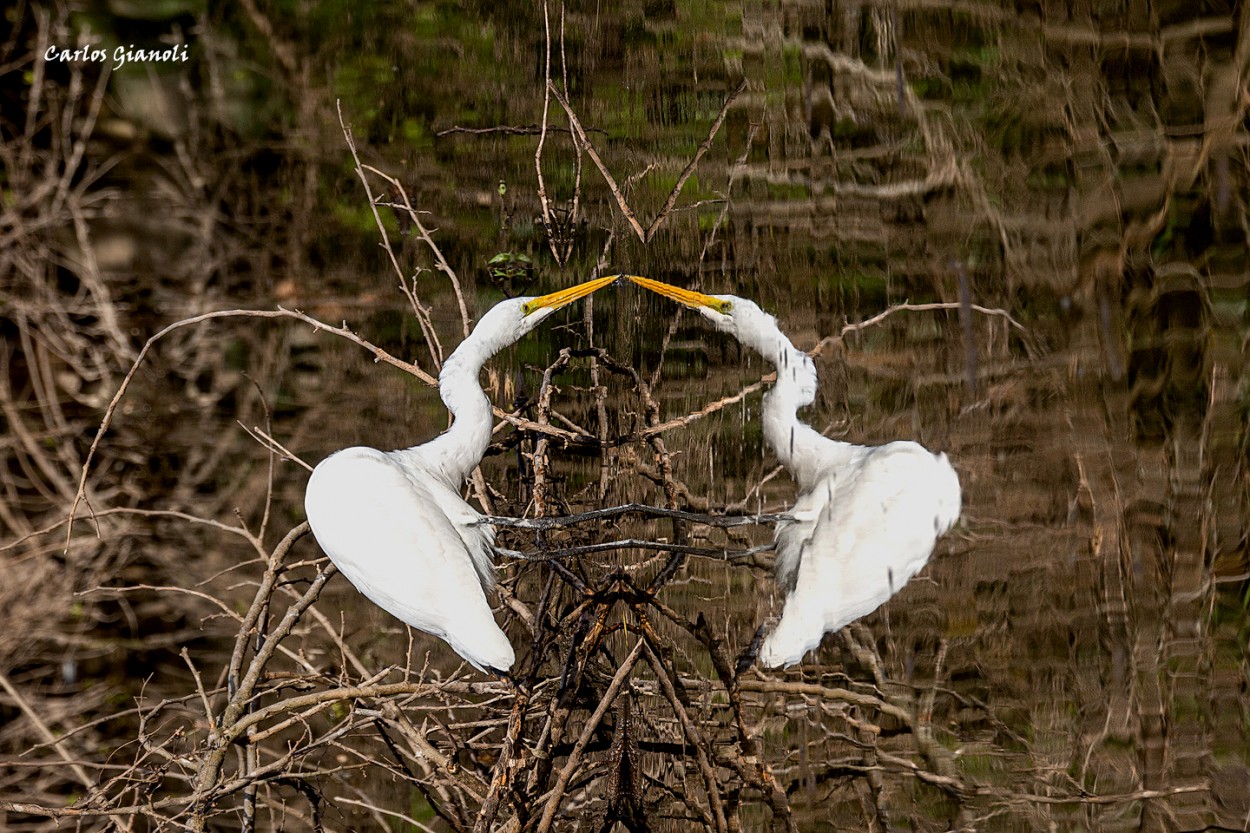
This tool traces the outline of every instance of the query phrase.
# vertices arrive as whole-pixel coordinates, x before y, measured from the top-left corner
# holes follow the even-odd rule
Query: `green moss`
[[[952,86],[948,79],[941,77],[912,79],[909,84],[916,96],[923,100],[944,100],[950,98],[952,94]]]
[[[408,816],[423,825],[433,821],[437,815],[420,790],[412,790],[409,794]],[[423,829],[406,824],[400,829],[406,832],[419,833]]]
[[[377,235],[377,223],[371,206],[359,200],[343,200],[335,203],[332,208],[334,219],[345,228],[358,232]],[[399,229],[398,223],[393,213],[388,210],[379,211],[384,226],[389,233],[398,233]]]
[[[866,269],[862,268],[825,271],[819,274],[817,288],[822,294],[829,293],[846,300],[854,300],[856,306],[882,307],[888,305],[888,277],[886,272],[873,269]]]
[[[792,83],[802,83],[804,75],[801,46],[797,43],[793,44],[788,43],[782,48],[782,64],[783,72],[780,80]]]
[[[770,201],[785,201],[810,199],[812,195],[809,184],[801,181],[787,182],[780,182],[768,181],[762,183],[765,197]]]
[[[432,149],[434,142],[434,138],[423,122],[411,117],[404,118],[400,126],[400,137],[410,150],[427,148]]]
[[[1074,184],[1073,174],[1066,160],[1058,160],[1037,166],[1027,173],[1025,182],[1026,186],[1040,190],[1053,191],[1065,189]]]

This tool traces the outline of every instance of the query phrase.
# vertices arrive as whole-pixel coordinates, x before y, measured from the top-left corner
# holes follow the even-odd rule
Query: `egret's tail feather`
[[[793,665],[799,663],[808,651],[819,646],[825,632],[822,622],[810,623],[793,616],[788,617],[783,613],[782,618],[760,647],[759,660],[765,667],[774,668]]]
[[[489,627],[484,626],[475,634],[457,634],[455,640],[449,635],[446,640],[456,652],[479,670],[499,676],[505,676],[516,660],[514,650],[503,631],[492,620]]]
[[[508,671],[495,668],[490,666],[486,666],[483,671],[499,678],[515,688],[516,683],[515,681]]]

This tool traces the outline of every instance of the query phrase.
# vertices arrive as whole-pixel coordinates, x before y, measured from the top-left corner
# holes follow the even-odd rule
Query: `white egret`
[[[644,278],[630,277],[636,283],[694,309],[777,367],[777,382],[765,397],[762,414],[765,440],[798,484],[799,496],[791,513],[796,520],[780,523],[775,532],[777,584],[788,594],[780,621],[760,646],[759,658],[766,667],[796,664],[829,633],[879,608],[925,565],[939,536],[948,530],[960,515],[961,493],[958,476],[944,454],[934,454],[913,441],[898,441],[879,446],[864,446],[828,439],[796,418],[798,409],[814,402],[818,380],[812,359],[794,347],[773,318],[752,301],[730,295],[707,295]]]
[[[484,362],[560,308],[616,280],[612,275],[539,297],[505,299],[490,309],[444,364],[439,377],[440,396],[455,420],[444,433],[423,445],[387,452],[365,447],[347,448],[329,456],[312,471],[305,497],[306,514],[317,542],[346,578],[367,598],[410,626],[439,637],[476,668],[501,674],[509,670],[515,659],[513,648],[495,621],[485,595],[494,588],[493,527],[478,523],[482,516],[461,497],[460,488],[485,453],[491,437],[493,418],[491,405],[477,378]]]

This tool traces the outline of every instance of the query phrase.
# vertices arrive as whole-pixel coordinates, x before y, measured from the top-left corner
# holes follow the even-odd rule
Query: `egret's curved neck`
[[[452,425],[443,433],[428,443],[402,451],[419,457],[423,464],[444,477],[454,489],[458,489],[480,461],[490,442],[493,420],[492,405],[480,385],[479,377],[483,364],[511,341],[495,333],[481,334],[478,328],[474,330],[445,361],[439,377],[440,396],[453,417]]]
[[[811,488],[829,468],[853,457],[859,447],[827,438],[797,418],[797,410],[814,402],[817,389],[817,373],[811,358],[794,346],[771,318],[755,332],[741,338],[743,343],[755,350],[776,367],[777,381],[764,398],[762,418],[764,437],[782,464],[791,474],[802,491]]]

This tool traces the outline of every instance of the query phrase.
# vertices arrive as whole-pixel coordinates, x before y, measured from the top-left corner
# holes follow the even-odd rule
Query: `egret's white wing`
[[[947,485],[936,456],[915,443],[891,443],[876,450],[845,480],[828,513],[828,521],[818,522],[809,554],[815,568],[811,577],[826,601],[824,616],[826,630],[834,630],[873,611],[897,592],[929,561],[938,533],[939,498]]]
[[[820,523],[827,522],[833,507],[839,499],[847,499],[849,481],[879,448],[830,441],[816,434],[817,443],[810,443],[802,466],[804,478],[795,475],[802,491],[789,513],[795,520],[778,524],[775,535],[776,562],[775,575],[778,586],[787,594],[794,590],[801,561]],[[804,425],[796,422],[795,433],[816,433]],[[806,481],[811,481],[811,488],[802,488]]]
[[[458,489],[459,484],[449,484],[438,469],[428,466],[421,448],[411,449],[403,456],[387,455],[388,459],[396,463],[411,480],[423,484],[440,510],[452,525],[467,549],[484,590],[488,595],[494,588],[495,582],[494,549],[495,531],[492,525],[480,523],[482,515],[463,499]]]
[[[795,504],[797,520],[777,530],[778,576],[789,583],[790,592],[778,626],[761,647],[761,660],[770,665],[797,663],[808,650],[817,646],[825,632],[834,631],[876,609],[906,584],[927,562],[939,534],[947,529],[957,516],[960,497],[958,480],[944,455],[934,455],[915,443],[899,441],[875,449],[851,467],[831,472]]]
[[[775,549],[777,556],[774,568],[774,576],[778,587],[788,595],[795,589],[800,564],[821,519],[827,516],[828,508],[832,503],[837,481],[837,474],[830,474],[820,481],[814,489],[801,494],[792,508],[787,513],[795,519],[781,522],[775,530]]]
[[[448,502],[429,483],[411,475],[389,455],[370,448],[351,448],[334,454],[318,465],[310,480],[304,501],[311,528],[323,550],[356,588],[377,605],[412,626],[446,640],[464,658],[477,667],[506,671],[514,662],[514,651],[494,620],[469,548],[441,506]]]

